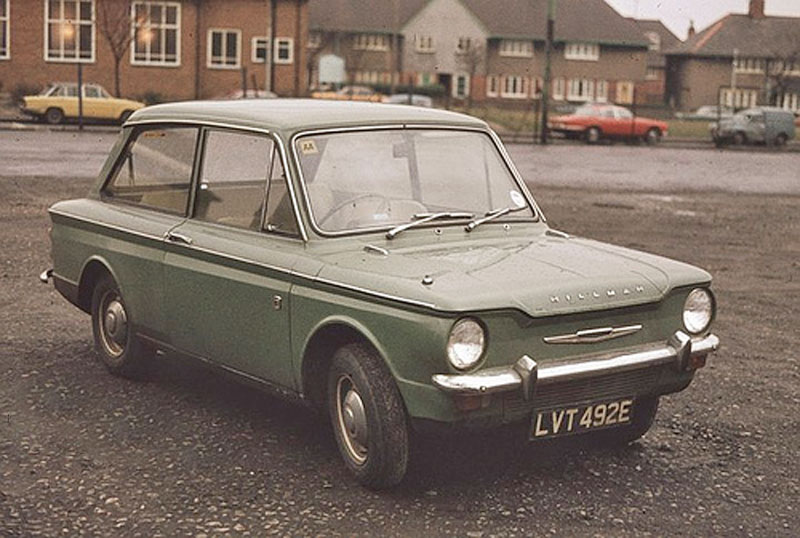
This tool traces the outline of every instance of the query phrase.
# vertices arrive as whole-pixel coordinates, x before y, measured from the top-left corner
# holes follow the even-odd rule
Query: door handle
[[[190,245],[194,242],[191,237],[178,233],[170,231],[166,235],[166,239],[172,242],[177,243],[181,243],[186,245]]]

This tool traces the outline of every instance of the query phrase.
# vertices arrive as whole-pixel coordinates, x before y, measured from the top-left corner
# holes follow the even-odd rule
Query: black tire
[[[589,127],[585,132],[585,140],[587,144],[597,144],[600,140],[602,134],[601,130],[597,127]]]
[[[327,398],[330,416],[340,453],[347,467],[361,484],[374,489],[381,489],[396,485],[404,478],[407,469],[409,456],[409,432],[407,418],[399,391],[390,373],[376,352],[365,344],[350,344],[341,348],[335,353],[329,370]]]
[[[121,113],[119,120],[120,125],[124,124],[129,118],[132,114],[134,112],[130,110],[126,110]]]
[[[63,111],[59,108],[52,107],[46,110],[44,117],[45,121],[49,124],[54,125],[59,124],[63,122],[65,117]]]
[[[788,138],[786,134],[782,133],[775,138],[775,142],[774,142],[777,147],[781,147],[785,146],[788,140]]]
[[[747,138],[745,134],[741,132],[736,132],[733,136],[732,140],[733,144],[738,146],[743,145],[747,142]]]
[[[105,275],[99,279],[94,288],[92,295],[91,312],[95,351],[102,362],[112,374],[127,378],[140,379],[144,377],[149,363],[149,355],[134,335],[130,318],[118,286],[110,275]]]
[[[619,428],[613,428],[595,433],[589,435],[595,435],[597,440],[602,444],[609,446],[623,446],[637,440],[647,433],[653,424],[658,410],[659,402],[659,397],[653,395],[652,397],[640,398],[636,402],[635,412],[632,423],[628,426]]]
[[[662,137],[662,133],[659,129],[654,127],[648,130],[645,137],[645,141],[648,145],[652,146],[656,145],[660,142]]]

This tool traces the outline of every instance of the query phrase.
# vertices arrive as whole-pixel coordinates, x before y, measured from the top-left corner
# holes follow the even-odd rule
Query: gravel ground
[[[800,445],[797,303],[800,298],[800,197],[716,192],[611,192],[532,186],[553,227],[681,259],[711,270],[720,307],[716,330],[724,346],[686,392],[664,398],[654,428],[640,441],[617,451],[572,443],[531,447],[504,433],[475,438],[427,439],[421,443],[407,480],[394,491],[374,493],[357,486],[341,465],[329,426],[317,416],[179,361],[163,361],[146,383],[111,378],[92,353],[89,319],[35,277],[49,265],[46,208],[53,201],[83,194],[89,180],[0,177],[0,470],[0,536],[122,535],[126,536],[309,535],[456,535],[461,536],[566,535],[637,536],[654,535],[797,536],[800,532],[800,470],[795,456]]]

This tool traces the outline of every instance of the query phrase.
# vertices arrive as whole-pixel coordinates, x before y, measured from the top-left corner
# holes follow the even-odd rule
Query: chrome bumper
[[[39,279],[42,283],[46,284],[49,283],[50,279],[52,278],[53,270],[54,269],[48,269],[44,271],[39,275]]]
[[[546,364],[540,367],[535,360],[526,355],[522,357],[512,366],[491,368],[471,374],[439,374],[432,376],[433,384],[446,393],[467,396],[521,390],[525,399],[532,399],[537,387],[550,384],[566,382],[595,376],[669,364],[673,364],[678,372],[691,369],[692,359],[700,359],[719,348],[719,338],[713,334],[694,340],[682,331],[676,331],[665,345],[657,345],[622,354],[609,354],[597,356],[584,360]]]

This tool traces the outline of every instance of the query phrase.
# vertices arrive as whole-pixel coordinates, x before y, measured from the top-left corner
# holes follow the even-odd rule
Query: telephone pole
[[[552,87],[551,76],[551,56],[553,45],[555,20],[556,0],[548,0],[547,15],[547,23],[545,53],[545,64],[544,81],[542,91],[542,117],[540,127],[540,142],[545,146],[548,142],[548,113],[550,93]]]

